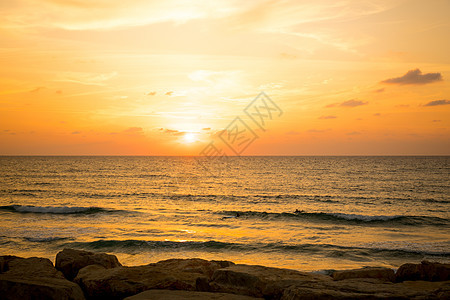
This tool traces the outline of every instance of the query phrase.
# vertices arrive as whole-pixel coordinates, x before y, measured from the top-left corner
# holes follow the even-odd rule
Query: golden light
[[[196,141],[196,135],[193,133],[188,132],[184,134],[183,138],[183,142],[186,143],[192,143]]]

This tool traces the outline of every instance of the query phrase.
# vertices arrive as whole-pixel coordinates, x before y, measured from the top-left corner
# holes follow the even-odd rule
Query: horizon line
[[[274,155],[268,154],[266,155],[230,155],[224,157],[446,157],[450,156],[450,154],[316,154],[294,155]],[[194,157],[215,158],[210,156],[196,155],[129,155],[101,154],[98,155],[96,154],[0,154],[0,157]]]

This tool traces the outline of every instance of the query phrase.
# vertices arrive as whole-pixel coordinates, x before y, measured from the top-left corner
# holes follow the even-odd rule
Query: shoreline
[[[285,299],[384,299],[388,298],[421,299],[450,299],[450,264],[424,261],[418,264],[405,263],[396,270],[382,267],[369,267],[358,269],[330,271],[326,274],[320,272],[309,272],[247,264],[237,264],[230,261],[193,258],[183,259],[170,259],[139,266],[123,266],[115,255],[66,248],[56,254],[55,265],[49,259],[36,257],[24,258],[8,255],[0,256],[0,293],[8,299],[32,299],[37,297],[48,299],[127,299],[131,300],[154,299]]]

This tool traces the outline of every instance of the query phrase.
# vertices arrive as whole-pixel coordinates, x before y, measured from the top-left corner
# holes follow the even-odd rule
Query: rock
[[[23,259],[16,256],[13,256],[7,255],[5,256],[0,256],[0,273],[6,272],[7,271],[9,267],[8,268],[8,264],[11,260],[18,259]]]
[[[93,299],[119,299],[139,293],[149,289],[159,289],[182,290],[193,291],[197,290],[197,282],[203,282],[207,284],[209,280],[209,275],[224,265],[229,265],[232,263],[226,262],[208,261],[200,259],[173,259],[143,266],[129,267],[119,267],[108,269],[98,265],[90,265],[80,270],[75,280],[81,287],[85,293],[86,297]]]
[[[298,282],[308,282],[331,281],[331,277],[325,275],[321,275],[285,269],[273,268],[251,265],[235,265],[215,271],[209,284],[209,291],[231,293],[245,295],[256,297],[264,297],[266,298],[277,297],[282,294],[283,290],[292,285]]]
[[[347,279],[339,281],[331,281],[311,282],[297,283],[284,290],[281,297],[282,300],[311,299],[446,299],[441,297],[450,290],[450,282],[427,282],[421,281],[413,282],[397,283],[381,282],[375,279],[358,278],[360,279]]]
[[[12,300],[17,299],[72,299],[74,300],[85,299],[82,291],[80,287],[64,278],[63,274],[55,269],[51,261],[47,259],[33,257],[28,259],[9,256],[2,256],[0,259],[1,270],[0,279],[0,294],[2,299],[8,299]]]
[[[217,269],[225,268],[234,265],[234,263],[229,261],[209,261],[196,258],[191,259],[172,259],[161,261],[152,265],[160,267],[172,271],[178,271],[185,272],[202,274],[210,278]]]
[[[283,291],[281,299],[284,300],[298,300],[302,299],[306,300],[313,299],[358,299],[374,299],[368,294],[360,294],[323,289],[312,288],[292,286]]]
[[[394,282],[395,278],[395,273],[392,269],[380,267],[369,267],[365,268],[339,271],[334,272],[332,276],[334,280],[341,280],[355,278],[371,278],[378,279],[382,281],[387,281]]]
[[[397,270],[396,275],[396,281],[398,282],[415,280],[436,281],[445,281],[450,280],[450,264],[443,264],[435,262],[422,261],[421,264],[414,264],[408,263],[403,265]]]
[[[359,270],[351,270],[351,276],[361,275],[361,277],[335,280],[328,276],[283,269],[271,268],[259,266],[236,265],[217,270],[209,283],[211,291],[246,295],[268,299],[282,299],[286,300],[299,299],[416,299],[438,299],[445,296],[450,289],[450,281],[444,282],[429,282],[421,281],[413,282],[395,283],[388,281],[383,281],[378,278],[379,270],[363,272]],[[389,272],[381,272],[383,280],[385,274],[393,274]],[[368,276],[376,278],[363,278]]]
[[[256,298],[247,296],[231,294],[223,293],[217,293],[203,292],[191,291],[169,290],[148,290],[139,294],[129,297],[128,297],[123,300],[181,300],[185,299],[202,300],[250,300],[263,299],[261,298]]]
[[[96,264],[104,267],[105,268],[112,268],[121,266],[121,265],[116,256],[103,253],[96,253],[87,251],[71,249],[67,249],[67,248],[57,254],[55,263],[56,269],[60,270],[64,275],[67,279],[72,280],[75,278],[79,270],[86,266]]]

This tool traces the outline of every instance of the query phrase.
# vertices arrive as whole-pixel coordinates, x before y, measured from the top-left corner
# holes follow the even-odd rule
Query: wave
[[[65,240],[70,239],[66,237],[25,237],[24,239],[31,242],[43,242],[43,243],[47,242],[51,242]]]
[[[383,257],[387,256],[394,257],[414,257],[418,258],[427,257],[441,257],[450,258],[450,252],[440,251],[433,251],[403,248],[401,249],[377,247],[355,247],[326,244],[298,244],[272,243],[252,243],[248,244],[238,243],[230,243],[211,240],[212,241],[157,241],[135,240],[98,240],[90,242],[72,242],[66,243],[62,246],[86,249],[93,249],[107,251],[153,251],[157,250],[164,251],[170,250],[213,251],[263,252],[267,253],[274,252],[291,252],[315,255],[324,255],[330,257],[345,257],[349,258],[378,256]]]
[[[106,209],[99,207],[70,207],[64,206],[60,207],[42,206],[35,206],[13,205],[7,206],[0,206],[0,210],[21,213],[31,213],[54,214],[91,214],[105,212],[120,212],[120,210],[114,210]]]
[[[383,224],[419,225],[450,226],[450,220],[431,216],[413,216],[391,215],[392,216],[384,215],[376,215],[372,216],[368,215],[351,214],[341,213],[315,212],[311,212],[297,211],[293,213],[284,212],[282,213],[272,213],[252,211],[223,211],[217,213],[229,216],[234,216],[238,215],[241,217],[271,219],[300,219],[307,220],[330,221],[345,223]]]

